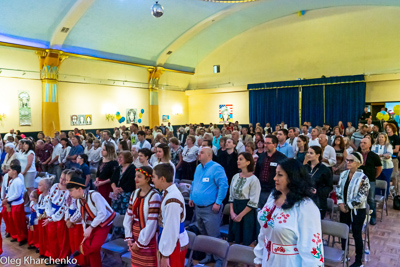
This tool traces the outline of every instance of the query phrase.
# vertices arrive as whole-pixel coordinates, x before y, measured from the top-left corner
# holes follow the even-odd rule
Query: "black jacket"
[[[226,175],[228,179],[228,185],[230,186],[232,178],[236,174],[240,171],[237,164],[238,158],[238,154],[235,150],[233,153],[229,154],[225,151],[221,151],[217,158],[217,163],[218,163],[224,168]]]
[[[97,177],[101,180],[103,181],[109,179],[113,176],[114,170],[114,169],[118,167],[118,162],[114,160],[115,161],[110,161],[106,163],[105,164],[102,170],[100,172],[100,167],[102,164],[102,160],[103,162],[102,158],[99,163],[99,166],[97,170]]]
[[[333,180],[332,171],[322,163],[318,163],[312,170],[309,164],[304,165],[308,173],[309,173],[314,184],[314,186],[317,191],[315,196],[314,201],[319,208],[326,210],[327,208],[327,199],[330,193],[333,189]]]
[[[111,179],[111,184],[114,183],[117,187],[121,187],[124,191],[125,193],[129,192],[133,192],[136,188],[135,177],[136,172],[136,168],[134,164],[131,164],[125,171],[122,175],[121,179],[120,176],[121,166],[119,166],[115,169]]]
[[[177,138],[180,142],[182,147],[184,147],[186,143],[187,134],[185,133],[181,134],[183,133],[178,133],[177,136]]]

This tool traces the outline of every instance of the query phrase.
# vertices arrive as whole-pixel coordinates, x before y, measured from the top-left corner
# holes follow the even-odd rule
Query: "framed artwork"
[[[29,126],[32,124],[31,119],[31,110],[30,97],[30,93],[27,91],[19,91],[18,93],[19,113],[19,120],[20,126]]]
[[[137,123],[138,121],[137,116],[138,118],[137,108],[133,108],[129,109],[126,109],[126,122],[129,124],[133,123]]]
[[[77,126],[92,125],[92,115],[90,114],[82,115],[75,115],[75,114],[70,116],[70,120],[71,126]]]
[[[233,122],[233,104],[221,104],[223,105],[219,105],[219,123],[226,123]]]
[[[169,115],[162,115],[162,122],[169,122]]]

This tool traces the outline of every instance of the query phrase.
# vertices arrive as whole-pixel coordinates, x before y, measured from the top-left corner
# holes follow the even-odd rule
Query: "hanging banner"
[[[31,110],[30,97],[30,93],[27,91],[18,91],[19,112],[19,120],[20,126],[29,126],[32,124],[31,117]]]

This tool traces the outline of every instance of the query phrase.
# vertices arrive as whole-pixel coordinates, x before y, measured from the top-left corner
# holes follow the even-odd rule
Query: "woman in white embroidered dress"
[[[263,208],[258,214],[258,220],[261,226],[260,233],[258,237],[258,245],[253,249],[256,256],[254,262],[257,267],[278,266],[287,266],[294,267],[299,266],[316,267],[324,266],[322,237],[320,215],[319,210],[311,199],[313,193],[312,182],[305,169],[300,162],[294,159],[287,159],[279,163],[276,170],[276,175],[274,179],[276,189],[272,192]]]

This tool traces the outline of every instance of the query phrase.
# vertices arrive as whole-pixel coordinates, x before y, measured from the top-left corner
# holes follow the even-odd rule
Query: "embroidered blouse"
[[[129,201],[129,207],[126,212],[123,223],[125,230],[125,240],[133,240],[132,229],[133,221],[138,221],[141,226],[141,230],[139,234],[138,240],[134,240],[139,248],[146,248],[155,234],[158,227],[158,217],[160,210],[161,202],[161,198],[159,194],[155,189],[151,189],[144,197],[140,197],[140,193],[141,189],[137,189],[132,194]],[[142,198],[143,200],[143,206],[140,205]],[[142,225],[144,226],[142,229]]]
[[[338,184],[336,188],[337,204],[345,203],[344,199],[346,198],[346,203],[350,209],[353,209],[355,214],[357,214],[357,209],[362,209],[366,208],[367,198],[370,186],[368,177],[364,174],[362,170],[358,170],[354,173],[352,178],[350,181],[349,186],[347,192],[347,196],[344,195],[344,188],[349,175],[350,170],[346,170],[340,174],[340,178]]]
[[[261,190],[261,186],[258,178],[254,175],[246,178],[240,176],[240,173],[238,173],[232,177],[232,181],[230,185],[230,189],[229,202],[233,202],[235,198],[236,199],[241,199],[241,200],[245,199],[249,200],[247,204],[250,208],[257,208],[260,194]]]
[[[307,199],[295,204],[291,209],[284,209],[276,207],[273,194],[271,194],[262,210],[258,214],[258,220],[261,226],[260,232],[258,238],[258,245],[253,249],[256,256],[254,264],[262,264],[262,267],[273,266],[282,266],[299,267],[303,266],[312,267],[320,267],[324,266],[322,235],[319,210],[311,199]]]
[[[54,221],[56,222],[62,220],[64,217],[64,213],[66,208],[64,204],[65,204],[65,200],[67,195],[68,195],[68,189],[62,190],[59,189],[59,184],[57,183],[58,184],[54,184],[50,190],[49,197],[50,195],[50,201],[46,203],[45,210],[47,217],[49,217],[50,221]]]

